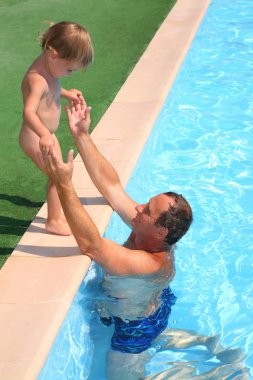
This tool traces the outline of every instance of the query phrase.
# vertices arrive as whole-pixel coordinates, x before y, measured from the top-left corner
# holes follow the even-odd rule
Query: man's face
[[[160,194],[151,198],[148,203],[144,204],[137,205],[136,208],[137,213],[135,218],[131,221],[135,232],[139,232],[145,234],[152,234],[156,233],[159,226],[155,225],[156,222],[162,213],[168,211],[171,201],[171,200],[166,194]]]

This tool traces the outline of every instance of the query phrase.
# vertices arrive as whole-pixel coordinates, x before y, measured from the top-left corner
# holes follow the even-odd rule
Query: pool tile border
[[[79,252],[73,237],[64,237],[47,234],[44,229],[46,206],[44,204],[0,272],[0,380],[35,380],[38,375],[76,293],[90,265],[90,260]],[[211,0],[179,0],[162,24],[142,56],[91,135],[99,149],[112,163],[120,175],[124,186],[127,182],[173,82],[181,65],[202,19]],[[74,185],[82,203],[87,209],[103,235],[110,218],[112,210],[94,187],[85,170],[79,155],[75,158]]]

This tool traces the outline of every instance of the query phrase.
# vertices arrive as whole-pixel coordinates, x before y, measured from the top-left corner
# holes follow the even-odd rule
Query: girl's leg
[[[61,205],[55,185],[54,185],[50,179],[48,180],[47,189],[47,198],[48,216],[46,224],[46,228],[49,232],[61,235],[65,235],[66,236],[71,235],[71,231],[68,224],[62,211]]]
[[[57,192],[56,188],[52,182],[48,179],[47,192],[48,214],[46,224],[46,228],[49,232],[61,235],[71,235],[71,231],[66,220],[64,215],[62,211],[61,204]],[[44,173],[44,169],[39,157],[40,148],[39,147],[39,138],[32,130],[23,128],[20,134],[20,145],[24,152],[36,165]],[[55,149],[57,153],[62,157],[59,143],[56,137],[53,135],[55,139]]]
[[[49,232],[57,234],[66,236],[71,235],[71,231],[63,213],[61,205],[56,188],[50,179],[48,180],[47,191],[48,218],[46,224],[46,228]],[[58,141],[55,135],[53,135],[55,139],[55,144],[54,148],[57,154],[62,157],[60,146]]]

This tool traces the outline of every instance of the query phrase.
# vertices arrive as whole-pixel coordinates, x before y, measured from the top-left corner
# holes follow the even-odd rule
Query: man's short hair
[[[168,229],[169,232],[165,238],[166,244],[172,245],[176,243],[188,230],[191,224],[193,219],[192,212],[191,208],[189,204],[183,196],[174,192],[167,192],[163,193],[172,199],[172,201],[168,210],[162,213],[155,223],[155,225],[159,225]]]

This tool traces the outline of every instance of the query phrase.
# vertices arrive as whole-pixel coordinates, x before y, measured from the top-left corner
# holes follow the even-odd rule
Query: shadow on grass
[[[0,247],[0,256],[5,255],[9,255],[13,252],[13,248],[5,247]]]
[[[33,208],[37,208],[42,206],[43,204],[43,202],[36,202],[30,201],[30,200],[19,196],[3,194],[4,193],[0,193],[0,200],[5,200],[16,205],[21,206],[29,207]]]
[[[0,235],[3,238],[4,235],[10,235],[10,240],[7,245],[14,245],[11,247],[0,247],[0,269],[4,263],[7,259],[9,255],[13,252],[15,246],[20,238],[25,232],[30,224],[31,220],[21,220],[9,217],[4,216],[0,216]],[[0,242],[3,244],[3,241]]]
[[[0,216],[0,234],[4,235],[8,234],[11,235],[22,236],[31,223],[31,220],[22,220],[4,216]]]
[[[10,235],[23,236],[26,231],[29,227],[29,232],[47,234],[49,233],[45,230],[45,218],[37,218],[33,220],[36,222],[36,224],[40,224],[44,225],[42,227],[34,225],[31,224],[32,220],[21,220],[13,218],[8,217],[0,216],[0,235]]]

